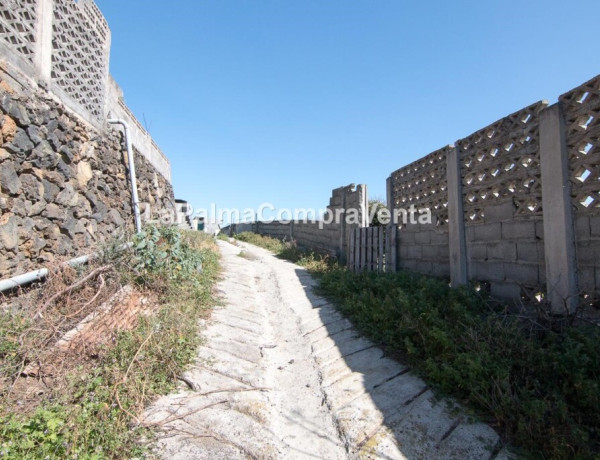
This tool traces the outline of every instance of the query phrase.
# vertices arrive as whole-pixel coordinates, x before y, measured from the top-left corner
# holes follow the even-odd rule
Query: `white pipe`
[[[0,293],[35,281],[40,281],[48,276],[49,270],[45,268],[36,270],[4,280],[0,280]],[[91,254],[69,260],[66,264],[75,267],[85,263],[95,254]]]
[[[24,274],[16,276],[12,278],[3,280],[0,281],[0,292],[8,291],[8,290],[36,281],[40,281],[48,275],[48,269],[44,268]]]
[[[106,121],[110,124],[121,124],[124,129],[126,141],[126,145],[128,157],[130,178],[131,183],[132,201],[135,221],[136,233],[141,233],[141,222],[139,202],[137,190],[137,185],[133,151],[131,142],[130,129],[128,124],[125,120],[119,119],[110,119]]]
[[[48,268],[43,268],[3,280],[0,280],[0,293],[28,284],[35,281],[40,281],[48,276],[49,272]],[[66,262],[66,264],[75,267],[87,263],[91,258],[95,257],[99,254],[97,253],[90,254],[74,258]],[[129,242],[122,245],[117,248],[118,251],[124,250],[133,246],[133,243]]]

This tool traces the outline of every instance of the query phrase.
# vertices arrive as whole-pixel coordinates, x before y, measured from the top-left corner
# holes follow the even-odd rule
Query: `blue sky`
[[[271,0],[180,0],[167,3],[156,0],[96,0],[112,31],[110,71],[124,91],[126,102],[170,159],[176,198],[185,198],[196,207],[256,207],[267,201],[279,208],[324,208],[333,188],[351,183],[367,183],[371,197],[385,198],[385,181],[391,172],[537,100],[555,101],[559,95],[600,73],[597,31],[600,1],[582,0],[575,3],[558,0],[503,1]]]

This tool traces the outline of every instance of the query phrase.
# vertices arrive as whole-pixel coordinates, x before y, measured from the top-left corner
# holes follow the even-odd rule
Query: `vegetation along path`
[[[472,420],[452,401],[436,399],[425,383],[411,373],[407,367],[384,356],[382,350],[356,332],[349,321],[345,319],[324,299],[312,293],[313,281],[303,268],[275,257],[266,250],[243,243],[234,245],[219,240],[225,275],[218,286],[225,305],[215,310],[204,331],[205,343],[200,349],[196,362],[181,378],[188,384],[185,389],[158,400],[146,412],[144,421],[160,425],[156,453],[165,458],[229,459],[242,458],[274,459],[419,458],[502,459],[508,456],[500,447],[499,437],[490,427]]]

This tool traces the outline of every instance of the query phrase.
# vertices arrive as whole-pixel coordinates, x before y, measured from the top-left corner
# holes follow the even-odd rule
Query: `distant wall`
[[[250,231],[288,241],[295,241],[299,246],[334,256],[342,260],[346,258],[348,248],[349,230],[357,226],[362,227],[368,226],[368,202],[367,189],[365,185],[350,185],[333,189],[328,208],[334,217],[337,209],[346,211],[337,213],[341,218],[341,223],[331,222],[261,222],[237,224],[233,224],[222,229],[222,232],[230,235]],[[351,210],[356,210],[359,224],[346,224],[346,215]]]
[[[393,209],[406,208],[411,205],[431,208],[434,219],[430,226],[407,225],[400,228],[398,253],[400,267],[436,275],[449,275],[460,283],[471,279],[490,283],[492,293],[501,298],[519,298],[523,295],[545,292],[559,310],[578,296],[586,300],[600,295],[600,152],[597,147],[600,136],[600,75],[561,96],[559,103],[549,107],[543,101],[532,104],[391,174],[388,180],[388,201]]]

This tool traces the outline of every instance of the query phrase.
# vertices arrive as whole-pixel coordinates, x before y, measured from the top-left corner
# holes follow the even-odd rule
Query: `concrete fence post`
[[[340,233],[339,238],[339,246],[340,262],[345,263],[347,259],[346,248],[346,218],[347,208],[346,210],[347,202],[347,198],[346,196],[347,188],[342,188],[341,199],[341,208],[343,211],[341,218],[341,222],[339,222],[339,229]]]
[[[573,222],[571,204],[565,124],[561,104],[557,103],[540,111],[540,153],[545,257],[547,298],[554,314],[564,314],[573,313],[578,303],[577,278]]]
[[[386,205],[389,212],[391,220],[386,229],[386,258],[388,258],[386,270],[393,272],[396,272],[398,263],[400,248],[398,247],[400,238],[397,238],[398,230],[397,223],[393,220],[395,206],[393,188],[393,180],[391,175],[386,180]]]
[[[369,216],[370,209],[369,208],[368,189],[366,184],[361,184],[363,185],[359,185],[360,194],[359,198],[362,218],[361,227],[370,227]]]
[[[37,12],[37,23],[35,41],[36,45],[34,63],[36,70],[38,79],[43,82],[49,84],[51,79],[52,57],[53,43],[52,45],[53,31],[54,0],[39,0]]]
[[[393,214],[394,205],[393,200],[392,179],[391,176],[386,179],[386,203],[387,207],[390,212],[390,214]]]
[[[462,181],[460,159],[460,153],[458,148],[449,148],[447,156],[447,172],[449,228],[449,256],[450,264],[451,286],[456,287],[467,284],[468,280],[467,271],[467,262],[464,219],[463,204]]]

